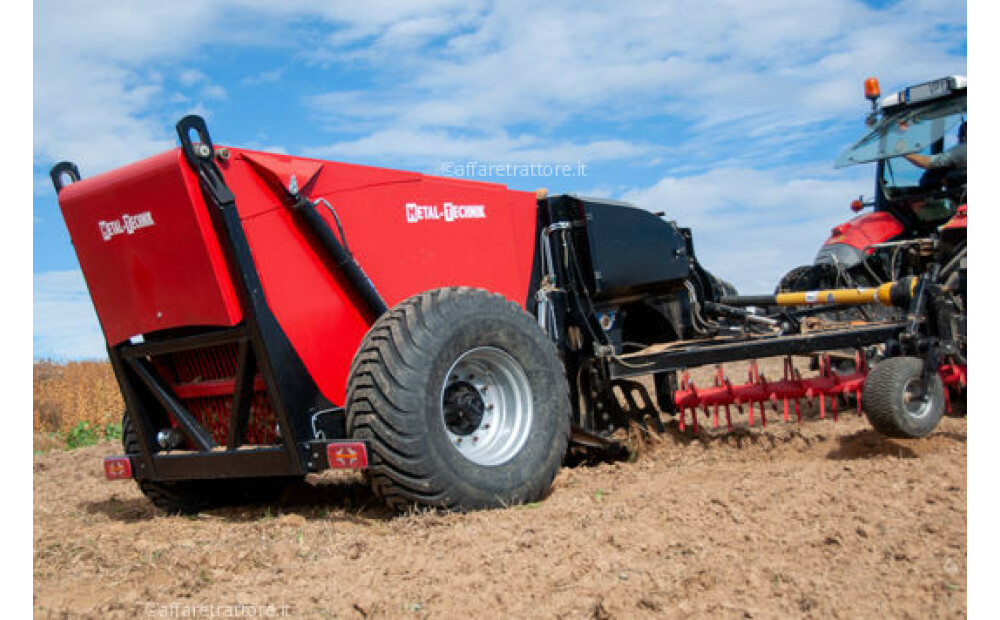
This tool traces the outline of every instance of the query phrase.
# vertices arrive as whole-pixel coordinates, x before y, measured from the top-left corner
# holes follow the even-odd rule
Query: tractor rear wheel
[[[137,481],[140,491],[158,508],[170,514],[194,514],[203,510],[225,506],[267,503],[279,500],[287,487],[302,480],[298,477],[268,477],[249,479],[189,480],[165,482],[142,480]],[[141,454],[140,443],[127,411],[123,414],[122,429],[122,443],[126,454]]]
[[[458,510],[493,508],[536,501],[546,493],[561,465],[569,442],[571,412],[567,379],[555,348],[530,315],[498,295],[470,288],[446,288],[426,292],[406,300],[378,319],[363,341],[353,363],[347,390],[347,431],[354,438],[367,441],[371,449],[369,478],[374,492],[396,510],[416,504]]]
[[[853,288],[849,280],[845,280],[839,273],[835,265],[820,263],[822,264],[805,265],[794,268],[784,275],[776,287],[775,294],[842,288]],[[829,321],[840,322],[897,320],[900,311],[880,305],[867,305],[842,308],[828,311],[816,315]],[[858,286],[876,286],[882,282],[854,282]]]
[[[884,360],[873,368],[866,379],[863,396],[863,402],[869,421],[876,430],[889,437],[904,438],[922,438],[930,434],[937,426],[945,411],[945,395],[942,380],[935,371],[926,382],[923,376],[924,360],[914,357],[897,357]]]
[[[830,280],[828,271],[825,265],[817,267],[816,265],[803,265],[794,268],[783,276],[776,287],[774,294],[815,290],[823,288],[832,288],[833,284]]]

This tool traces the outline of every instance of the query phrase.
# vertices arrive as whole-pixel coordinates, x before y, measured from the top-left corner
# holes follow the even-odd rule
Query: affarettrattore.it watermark
[[[154,603],[150,602],[143,605],[145,617],[158,618],[276,618],[289,617],[291,613],[291,608],[288,604],[274,605],[262,605],[230,604],[226,605],[188,602]]]
[[[528,178],[542,178],[561,177],[568,178],[585,177],[587,164],[580,162],[574,164],[558,163],[490,164],[473,161],[465,162],[445,162],[441,164],[440,169],[444,175],[463,178],[513,178],[517,177]]]

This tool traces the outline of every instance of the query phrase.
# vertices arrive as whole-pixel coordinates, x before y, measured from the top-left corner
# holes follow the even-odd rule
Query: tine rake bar
[[[692,431],[698,432],[698,409],[702,410],[706,418],[710,418],[714,428],[719,428],[719,409],[724,407],[727,429],[734,429],[730,406],[735,405],[740,412],[747,405],[748,425],[753,426],[755,422],[755,406],[760,418],[760,425],[763,429],[767,424],[767,405],[770,404],[774,414],[781,414],[784,421],[788,423],[793,405],[797,422],[802,421],[801,398],[814,399],[818,404],[821,419],[827,415],[827,399],[830,399],[829,410],[836,422],[838,418],[837,397],[852,394],[857,398],[857,414],[861,415],[861,395],[868,372],[868,364],[863,352],[859,351],[855,354],[854,371],[842,374],[833,369],[829,355],[819,357],[819,374],[805,379],[794,366],[790,355],[783,359],[783,377],[779,380],[768,380],[760,370],[755,359],[750,362],[747,381],[742,385],[734,385],[724,373],[721,365],[717,365],[712,387],[698,388],[687,371],[683,373],[674,397],[679,417],[679,427],[682,431],[688,428],[687,413],[690,412]]]

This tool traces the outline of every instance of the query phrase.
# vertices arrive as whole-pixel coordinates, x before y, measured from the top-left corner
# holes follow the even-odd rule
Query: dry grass
[[[109,424],[120,424],[123,404],[110,364],[103,362],[72,362],[64,364],[41,361],[33,364],[33,428],[35,432],[65,434],[84,421],[92,426],[102,428]]]

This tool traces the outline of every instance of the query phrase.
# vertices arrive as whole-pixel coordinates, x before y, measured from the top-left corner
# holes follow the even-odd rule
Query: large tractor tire
[[[249,479],[190,480],[170,482],[137,481],[140,491],[158,508],[170,514],[194,514],[203,510],[226,506],[267,503],[279,500],[286,488],[301,481],[299,477],[268,477]],[[129,454],[141,454],[140,445],[128,412],[124,413],[122,425],[122,442],[125,452]]]
[[[837,269],[834,265],[826,264],[813,264],[795,267],[783,276],[776,288],[775,293],[796,292],[835,288],[845,285],[840,282]]]
[[[827,289],[852,288],[839,277],[836,266],[828,264],[804,265],[794,268],[784,275],[776,287],[775,294],[794,292],[802,292]],[[827,311],[816,316],[837,322],[872,321],[880,321],[897,320],[900,314],[898,310],[879,305],[871,304],[865,306],[845,307],[841,309]],[[864,286],[874,286],[869,283]]]
[[[397,511],[416,504],[460,511],[493,508],[537,501],[546,493],[560,467],[569,442],[571,410],[568,385],[557,351],[532,317],[500,296],[471,288],[445,288],[422,293],[403,302],[377,320],[364,339],[353,363],[347,390],[347,431],[354,438],[367,441],[371,449],[368,474],[374,493]]]
[[[873,368],[866,379],[863,395],[863,402],[869,421],[875,429],[886,436],[898,438],[922,438],[930,434],[937,426],[945,411],[945,395],[942,380],[936,372],[932,374],[926,387],[923,377],[924,360],[913,357],[896,357],[884,360]]]

